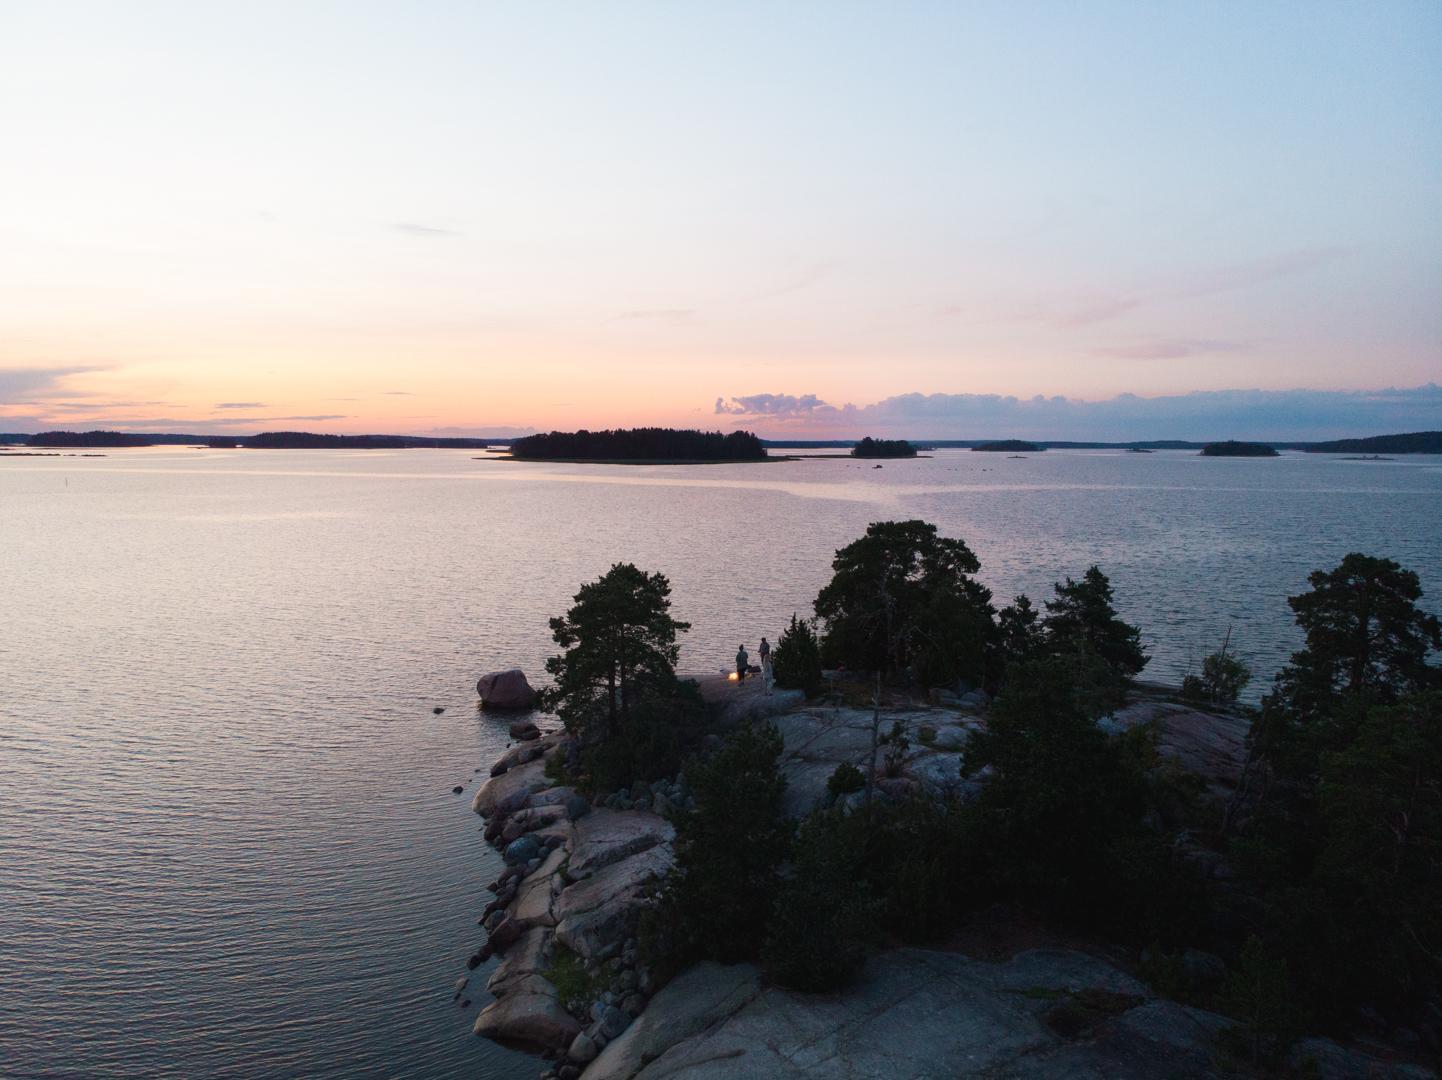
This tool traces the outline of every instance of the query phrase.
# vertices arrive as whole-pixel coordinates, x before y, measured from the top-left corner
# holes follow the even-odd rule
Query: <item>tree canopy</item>
[[[985,672],[986,656],[994,631],[990,591],[970,576],[979,570],[980,562],[963,540],[940,537],[934,525],[918,520],[872,523],[864,536],[836,552],[832,580],[819,592],[814,608],[824,623],[823,657],[852,669],[880,671],[891,679],[913,677],[937,685],[963,678],[979,682]]]
[[[527,459],[616,461],[740,461],[763,460],[768,456],[760,438],[749,432],[735,431],[728,433],[662,428],[637,428],[598,431],[554,432],[515,439],[511,447],[512,456]]]
[[[1050,650],[1054,652],[1088,651],[1100,658],[1120,681],[1128,682],[1143,669],[1149,660],[1141,644],[1138,628],[1121,620],[1112,605],[1113,591],[1107,576],[1094,564],[1079,582],[1069,578],[1055,586],[1056,598],[1045,602],[1047,613],[1042,620]]]
[[[672,689],[679,652],[676,635],[689,630],[689,624],[670,617],[669,580],[660,573],[647,573],[628,563],[617,563],[597,581],[582,586],[566,614],[549,620],[554,641],[567,651],[546,661],[546,668],[556,685],[546,693],[547,701],[571,732],[607,735],[623,732],[639,698],[651,691]]]
[[[851,456],[855,458],[913,458],[917,456],[917,450],[909,441],[901,440],[874,439],[868,436],[861,439],[851,450]]]

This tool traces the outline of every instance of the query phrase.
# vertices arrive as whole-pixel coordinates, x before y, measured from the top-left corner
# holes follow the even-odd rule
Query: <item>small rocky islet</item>
[[[680,1076],[705,1078],[963,1076],[1140,1078],[1231,1075],[1217,1063],[1216,1041],[1231,1019],[1164,998],[1134,974],[1134,965],[1082,942],[1047,941],[1039,947],[984,949],[895,947],[874,954],[855,983],[842,993],[813,995],[770,986],[755,965],[699,962],[662,985],[638,956],[637,926],[673,861],[673,812],[695,808],[683,775],[592,799],[551,779],[579,754],[574,738],[524,721],[511,726],[516,743],[493,764],[472,805],[506,864],[480,917],[488,939],[468,961],[471,970],[498,956],[485,988],[493,997],[474,1022],[476,1034],[541,1055],[546,1080],[620,1080]],[[787,813],[795,817],[861,794],[833,796],[826,783],[841,763],[864,767],[873,747],[873,708],[809,704],[798,690],[773,690],[713,678],[701,680],[713,738],[748,721],[769,721],[782,736]],[[1151,724],[1163,762],[1197,776],[1205,798],[1224,804],[1243,776],[1247,721],[1238,715],[1177,704],[1164,687],[1143,688],[1102,723],[1114,735]],[[932,691],[929,701],[881,708],[883,728],[899,722],[912,736],[901,766],[875,784],[878,799],[966,797],[987,775],[962,780],[960,767],[969,737],[986,724],[988,696]],[[1325,1039],[1305,1039],[1292,1051],[1325,1078],[1431,1076],[1426,1069],[1383,1062]],[[1232,872],[1223,859],[1201,845],[1187,853],[1223,889]],[[1220,979],[1226,971],[1219,958],[1200,952],[1185,957],[1198,978]]]

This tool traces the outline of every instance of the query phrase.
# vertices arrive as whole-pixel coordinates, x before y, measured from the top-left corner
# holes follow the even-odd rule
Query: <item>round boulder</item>
[[[536,693],[519,668],[485,674],[478,680],[477,688],[483,707],[490,709],[527,709],[533,707],[536,701]]]
[[[503,854],[504,861],[511,866],[515,866],[527,863],[534,859],[539,852],[539,845],[533,837],[524,836],[509,843]]]

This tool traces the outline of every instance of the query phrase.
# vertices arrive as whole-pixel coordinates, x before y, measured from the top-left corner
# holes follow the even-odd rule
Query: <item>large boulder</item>
[[[624,941],[634,933],[641,912],[648,905],[652,882],[666,873],[673,864],[672,851],[669,844],[659,844],[605,866],[591,876],[567,887],[549,908],[556,921],[556,938],[566,946],[587,959],[605,959],[621,951]]]
[[[623,1034],[609,1043],[582,1075],[582,1080],[627,1080],[672,1046],[727,1018],[758,995],[762,988],[759,971],[750,965],[723,966],[710,961],[689,968],[665,987]]]
[[[542,977],[542,973],[549,965],[551,958],[551,931],[544,927],[536,927],[521,935],[506,954],[489,978],[486,989],[494,996],[500,998],[517,991],[544,992],[533,979]]]
[[[675,838],[674,826],[654,813],[598,809],[571,824],[570,856],[567,873],[573,880],[587,877],[604,867],[662,843],[670,844]]]
[[[1170,702],[1142,700],[1117,710],[1109,721],[1116,730],[1125,730],[1148,724],[1154,725],[1157,732],[1158,752],[1162,757],[1171,759],[1186,772],[1202,777],[1215,797],[1227,797],[1238,784],[1247,757],[1246,742],[1250,723],[1243,717],[1220,713],[1213,713]]]
[[[970,1076],[1114,1078],[1118,1080],[1152,1080],[1160,1076],[1216,1077],[1212,1036],[1220,1016],[1144,999],[1141,985],[1099,959],[1066,950],[1041,950],[1021,954],[1006,964],[985,963],[956,953],[899,948],[872,958],[855,985],[839,995],[805,995],[772,988],[737,1003],[714,993],[693,1007],[686,1002],[697,995],[680,977],[656,995],[638,1023],[592,1064],[586,1080],[685,1076],[689,1080],[767,1076],[832,1078],[935,1077]],[[1047,1021],[1065,1001],[1075,1001],[1090,1025],[1082,1038],[1061,1035]],[[672,1035],[695,1032],[661,1050]],[[643,1026],[653,1011],[664,1022]]]
[[[527,1050],[557,1052],[565,1050],[581,1030],[581,1024],[559,1004],[554,987],[539,976],[526,976],[514,990],[486,1007],[477,1018],[474,1028],[475,1033],[498,1042]]]
[[[551,787],[553,782],[546,777],[544,759],[538,758],[511,768],[503,774],[491,778],[478,789],[473,800],[473,811],[488,818],[497,813],[506,815],[522,808],[531,794]]]
[[[485,674],[478,680],[476,689],[484,708],[505,710],[528,709],[535,705],[537,695],[519,668]]]

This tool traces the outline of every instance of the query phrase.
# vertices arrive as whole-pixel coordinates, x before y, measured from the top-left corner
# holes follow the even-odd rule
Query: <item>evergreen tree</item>
[[[809,622],[801,620],[793,613],[790,623],[782,633],[773,651],[771,660],[774,679],[778,687],[800,689],[809,697],[815,696],[822,688],[822,668],[819,642]]]
[[[938,537],[935,526],[919,520],[871,523],[864,536],[836,552],[832,578],[815,600],[815,611],[824,620],[823,657],[854,670],[879,671],[895,681],[916,677],[927,684],[942,685],[960,678],[980,682],[995,632],[990,592],[970,576],[979,570],[979,561],[963,540]]]
[[[1088,651],[1099,657],[1122,683],[1128,682],[1144,668],[1149,659],[1140,643],[1140,630],[1121,620],[1112,605],[1113,593],[1108,578],[1093,564],[1078,583],[1068,576],[1065,582],[1055,584],[1056,599],[1046,602],[1047,615],[1042,619],[1050,650],[1057,652]]]
[[[616,564],[597,581],[582,586],[566,615],[549,620],[554,640],[567,651],[546,661],[546,669],[556,682],[543,696],[544,703],[558,714],[570,732],[601,738],[626,735],[639,701],[648,694],[673,695],[676,691],[675,665],[680,651],[675,638],[690,627],[670,616],[669,583],[662,573],[647,574],[630,563]]]
[[[663,895],[662,922],[670,928],[672,955],[688,959],[709,957],[728,963],[755,958],[776,891],[778,867],[789,850],[790,830],[781,808],[785,782],[777,767],[783,741],[774,726],[756,727],[745,725],[730,734],[720,750],[709,757],[687,763],[685,775],[698,806],[676,818],[676,864]]]

